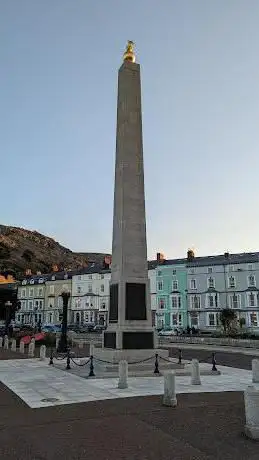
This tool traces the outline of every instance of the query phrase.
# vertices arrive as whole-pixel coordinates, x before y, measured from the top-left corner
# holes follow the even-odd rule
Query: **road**
[[[251,370],[251,362],[254,358],[258,359],[258,354],[257,356],[253,354],[253,350],[251,350],[251,354],[247,355],[240,353],[234,352],[228,352],[224,350],[216,351],[216,364],[221,365],[243,369]],[[196,349],[194,344],[192,349],[188,348],[182,349],[182,355],[183,359],[189,360],[193,359],[197,359],[202,362],[211,363],[212,361],[212,357],[213,347],[211,351],[207,349],[206,350]],[[169,357],[178,357],[179,353],[179,346],[175,345],[176,346],[170,346],[169,351]]]

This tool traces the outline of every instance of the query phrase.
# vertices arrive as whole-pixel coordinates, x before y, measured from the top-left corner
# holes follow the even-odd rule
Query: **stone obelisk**
[[[143,153],[142,126],[141,93],[140,65],[135,62],[134,43],[129,40],[124,56],[123,62],[119,70],[118,79],[118,91],[116,153],[114,198],[113,232],[110,292],[109,317],[108,328],[104,334],[103,351],[115,353],[118,359],[129,355],[146,356],[148,350],[153,350],[155,345],[155,334],[152,326],[147,259],[146,225],[145,208],[144,176]]]

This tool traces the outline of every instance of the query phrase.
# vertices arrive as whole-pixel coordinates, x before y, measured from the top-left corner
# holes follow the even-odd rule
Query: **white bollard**
[[[252,362],[252,382],[255,383],[259,383],[259,359],[253,359]]]
[[[4,347],[3,346],[3,339],[4,341],[3,337],[0,337],[0,348]]]
[[[11,342],[11,350],[16,352],[17,344],[16,343],[16,339],[12,339]]]
[[[163,405],[167,406],[176,407],[177,405],[177,401],[175,387],[175,372],[173,371],[169,371],[164,373],[164,388]]]
[[[31,340],[31,341],[28,347],[28,356],[30,357],[34,357],[35,347],[35,341]]]
[[[246,421],[245,428],[245,432],[246,436],[250,438],[255,440],[259,440],[259,390],[252,386],[248,386],[244,392],[245,412]]]
[[[126,360],[121,360],[119,363],[119,377],[118,388],[121,389],[126,389],[128,386],[128,364]]]
[[[9,347],[9,339],[7,335],[5,335],[4,338],[4,349],[8,349]]]
[[[22,354],[24,354],[25,350],[25,345],[23,341],[20,341],[19,348],[19,352]]]
[[[193,359],[191,363],[191,384],[194,385],[201,385],[200,372],[199,366],[199,362],[197,359]]]
[[[90,356],[94,356],[94,348],[95,348],[93,343],[90,343]]]
[[[41,345],[40,350],[40,360],[43,361],[45,360],[46,356],[46,347],[45,345]]]

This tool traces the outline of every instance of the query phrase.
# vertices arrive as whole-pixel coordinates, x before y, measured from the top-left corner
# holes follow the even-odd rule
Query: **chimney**
[[[32,274],[32,270],[28,268],[27,270],[26,268],[25,275],[27,276],[31,276]]]
[[[163,264],[164,260],[165,262],[165,258],[164,254],[159,252],[159,254],[158,252],[156,256],[157,262],[157,264]]]
[[[187,260],[188,262],[192,262],[194,260],[195,256],[195,254],[193,250],[192,249],[188,249],[187,254]]]
[[[56,264],[55,263],[52,267],[52,271],[54,272],[58,272],[58,265]]]
[[[37,275],[41,275],[42,274],[41,271],[37,271],[36,273]]]
[[[111,265],[111,260],[112,262],[111,256],[105,256],[103,261],[103,265],[105,269],[109,269]]]
[[[225,259],[229,259],[229,252],[225,252],[224,255]]]

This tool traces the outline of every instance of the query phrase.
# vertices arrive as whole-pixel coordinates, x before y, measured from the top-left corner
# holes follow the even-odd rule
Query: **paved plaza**
[[[16,359],[18,360],[0,361],[0,379],[7,387],[18,395],[29,407],[34,408],[46,407],[56,405],[77,403],[109,399],[124,398],[140,396],[159,395],[163,395],[163,377],[159,376],[128,378],[129,387],[123,390],[117,388],[118,382],[118,378],[103,378],[85,379],[66,371],[48,365],[48,360],[42,362],[37,359],[30,359],[24,360]],[[207,375],[201,376],[202,385],[190,385],[190,376],[176,376],[176,390],[177,394],[184,393],[238,391],[243,391],[251,382],[252,378],[251,371],[219,366],[222,375]],[[201,369],[212,368],[209,364],[201,363]]]
[[[243,391],[252,381],[251,371],[227,366],[218,366],[222,375],[212,376],[201,376],[202,386],[190,386],[190,376],[176,376],[176,387],[178,403],[176,408],[162,407],[163,377],[129,378],[129,389],[119,390],[117,386],[118,378],[100,379],[84,379],[69,372],[48,365],[48,360],[41,362],[38,358],[21,360],[19,354],[0,349],[0,356],[0,452],[0,458],[5,460],[84,460],[210,460],[215,459],[258,460],[258,444],[246,438],[243,433],[244,425],[244,412]],[[235,364],[237,354],[228,354],[228,359]],[[245,356],[246,366],[251,365],[251,356]],[[211,364],[202,363],[201,368],[211,367]]]

